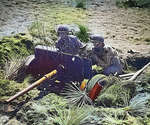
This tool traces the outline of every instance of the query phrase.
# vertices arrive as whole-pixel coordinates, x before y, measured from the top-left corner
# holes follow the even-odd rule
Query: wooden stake
[[[129,80],[130,81],[135,80],[139,74],[140,75],[144,70],[144,69],[150,65],[150,62],[141,69],[136,72]]]

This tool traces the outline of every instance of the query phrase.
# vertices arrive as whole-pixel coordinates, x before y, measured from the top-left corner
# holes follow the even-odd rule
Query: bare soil
[[[135,8],[131,8],[125,9],[116,7],[115,1],[104,1],[102,2],[97,2],[97,4],[92,4],[96,6],[95,7],[94,10],[91,10],[91,14],[89,17],[89,26],[93,34],[96,33],[102,34],[105,38],[105,43],[106,45],[115,47],[123,56],[125,58],[131,54],[129,53],[138,53],[144,55],[149,55],[150,53],[150,41],[146,43],[145,39],[149,39],[150,38],[149,33],[150,35],[150,10]]]
[[[0,1],[0,38],[2,38],[4,36],[8,36],[13,35],[19,33],[26,33],[28,30],[28,26],[32,24],[33,20],[34,21],[32,17],[33,17],[33,13],[30,8],[30,4],[27,2],[17,2],[17,0],[9,1],[5,0],[7,1],[2,0],[4,1]]]

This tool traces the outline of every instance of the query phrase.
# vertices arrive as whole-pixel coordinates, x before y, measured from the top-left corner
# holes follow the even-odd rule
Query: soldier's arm
[[[109,65],[107,62],[101,59],[98,59],[98,66],[100,66],[104,68],[107,68]]]

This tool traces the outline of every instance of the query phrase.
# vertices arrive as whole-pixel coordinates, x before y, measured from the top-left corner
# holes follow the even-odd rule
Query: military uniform
[[[104,50],[102,54],[102,58],[99,58],[98,61],[97,65],[103,67],[104,69],[103,73],[106,75],[110,75],[110,74],[114,75],[117,71],[118,74],[121,74],[122,72],[123,65],[121,63],[117,53],[113,48],[109,47],[105,48],[104,49]]]
[[[82,48],[82,45],[79,39],[76,37],[72,35],[68,35],[69,33],[69,28],[66,26],[59,26],[59,29],[58,27],[57,31],[59,38],[56,42],[55,46],[56,46],[57,49],[58,47],[58,51],[61,52],[72,54],[77,55],[75,54],[79,54],[79,50],[81,46]]]
[[[122,72],[123,65],[120,59],[116,50],[111,47],[104,47],[104,43],[104,41],[103,37],[97,35],[93,36],[93,39],[98,41],[95,42],[99,43],[102,45],[100,46],[95,44],[95,47],[92,48],[92,63],[97,65],[103,68],[103,74],[108,76],[108,75],[112,74],[113,76],[115,73],[119,74],[123,73]],[[100,43],[103,43],[103,44],[102,44]]]
[[[78,54],[79,54],[79,48],[83,46],[82,45],[78,39],[74,36],[72,35],[68,35],[68,36],[65,40],[61,38],[58,39],[55,45],[56,47],[57,48],[58,48],[60,52],[68,53],[71,54],[75,54],[73,55]]]

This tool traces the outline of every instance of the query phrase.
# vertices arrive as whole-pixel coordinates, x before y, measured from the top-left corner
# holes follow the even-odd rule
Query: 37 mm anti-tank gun
[[[85,79],[89,79],[89,87],[87,90],[88,94],[89,92],[89,97],[94,101],[102,88],[105,84],[106,80],[102,78],[105,76],[101,77],[97,76],[93,77],[92,70],[92,63],[90,59],[78,56],[78,55],[67,54],[65,53],[57,52],[55,48],[44,46],[39,45],[35,47],[35,55],[33,55],[30,59],[29,57],[28,65],[25,71],[25,75],[29,75],[30,74],[41,79],[32,84],[28,87],[10,98],[5,101],[8,103],[12,101],[22,95],[26,93],[32,89],[38,86],[40,86],[45,89],[52,92],[57,93],[61,93],[61,92],[65,85],[65,83],[69,83],[70,81],[74,82],[78,82],[82,83],[80,88],[82,89],[86,88],[84,82],[81,82]],[[50,78],[53,76],[53,79]]]
[[[83,58],[77,55],[74,55],[58,52],[55,48],[39,45],[35,47],[35,51],[34,55],[30,58],[28,58],[28,64],[25,71],[25,75],[29,75],[30,74],[35,77],[41,78],[41,79],[37,81],[30,86],[24,90],[23,90],[11,98],[7,100],[6,101],[6,102],[10,102],[16,98],[29,91],[35,87],[40,85],[47,90],[56,93],[60,93],[63,88],[64,88],[65,84],[66,83],[71,81],[75,82],[76,81],[81,82],[85,79],[91,79],[92,77],[92,64],[91,60],[87,58]],[[49,78],[50,75],[50,78],[53,74],[54,76],[53,80]],[[60,69],[60,65],[63,66],[63,69],[59,70]],[[46,80],[46,83],[43,82]]]

